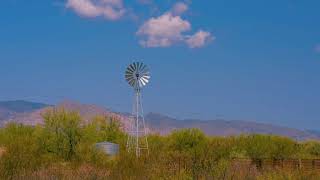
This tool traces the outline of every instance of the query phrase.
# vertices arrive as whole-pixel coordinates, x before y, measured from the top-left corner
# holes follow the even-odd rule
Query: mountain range
[[[163,134],[167,134],[176,129],[187,128],[198,128],[208,135],[222,136],[226,136],[244,134],[270,134],[290,137],[298,140],[313,139],[320,139],[320,133],[316,131],[301,130],[297,129],[268,124],[254,122],[218,119],[212,120],[203,120],[189,119],[181,120],[157,113],[150,113],[145,116],[146,122],[149,132]],[[84,104],[74,101],[64,101],[56,105],[47,105],[49,104],[31,102],[20,100],[15,101],[4,101],[0,102],[0,125],[3,126],[9,122],[15,122],[30,125],[44,124],[41,114],[49,108],[56,107],[62,107],[71,111],[77,111],[85,121],[90,121],[94,116],[99,115],[113,116],[117,117],[122,125],[123,130],[127,130],[129,126],[129,113],[118,113],[106,108],[95,105]]]

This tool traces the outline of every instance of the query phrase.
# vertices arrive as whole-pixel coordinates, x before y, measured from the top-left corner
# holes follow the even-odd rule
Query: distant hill
[[[311,139],[319,139],[320,135],[319,134],[308,131],[301,130],[273,125],[253,122],[243,121],[229,121],[220,119],[203,121],[204,120],[179,120],[163,115],[155,113],[148,113],[145,118],[148,125],[152,130],[161,134],[166,134],[170,132],[175,129],[188,128],[198,128],[208,135],[226,136],[244,134],[265,134],[278,135],[290,137],[298,140]]]
[[[51,106],[46,104],[40,103],[30,102],[21,100],[17,100],[15,101],[0,101],[0,124],[1,124],[6,121],[8,121],[12,119],[14,119],[18,116],[22,114],[31,113],[40,109],[41,109]]]
[[[112,112],[112,111],[106,108],[88,104],[82,104],[76,101],[66,100],[54,106],[53,106],[40,103],[36,103],[23,101],[12,101],[0,102],[4,106],[0,106],[0,114],[1,126],[9,122],[14,122],[28,125],[32,125],[43,124],[42,114],[50,108],[57,107],[65,108],[70,111],[75,111],[79,112],[85,123],[86,122],[90,121],[97,115],[103,115],[116,117],[120,120],[123,127],[125,129],[130,126],[128,124],[127,116]]]
[[[306,130],[306,131],[319,137],[320,137],[320,131],[318,130]]]
[[[317,131],[307,131],[267,124],[245,121],[231,121],[220,119],[203,121],[205,120],[193,120],[195,119],[180,120],[156,113],[148,113],[145,117],[149,132],[155,133],[166,134],[170,133],[173,129],[190,128],[198,128],[205,132],[208,135],[226,136],[242,134],[267,134],[280,135],[289,137],[300,140],[309,139],[320,139],[320,133]],[[49,108],[54,107],[46,104],[23,101],[4,101],[0,103],[0,124],[3,125],[9,122],[15,122],[30,125],[43,124],[43,120],[41,114]],[[54,106],[57,107],[62,107],[68,110],[74,111],[78,111],[85,122],[91,121],[94,116],[99,115],[115,116],[119,119],[123,129],[127,130],[129,126],[129,113],[118,113],[114,112],[109,109],[95,105],[84,104],[74,101],[64,101]]]
[[[31,102],[20,100],[16,100],[14,101],[0,101],[0,108],[3,108],[13,112],[21,113],[24,112],[29,112],[40,109],[46,107],[51,106],[46,104],[41,103]]]

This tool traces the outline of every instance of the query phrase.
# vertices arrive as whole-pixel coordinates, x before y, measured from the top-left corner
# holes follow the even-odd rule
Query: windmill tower
[[[135,93],[133,107],[132,116],[130,119],[130,123],[127,142],[127,148],[128,152],[134,152],[138,158],[144,150],[148,155],[149,153],[147,135],[147,130],[145,124],[144,114],[143,110],[141,93],[143,87],[149,82],[150,78],[150,74],[147,66],[140,62],[134,62],[127,67],[125,74],[125,78],[129,85],[133,87]]]

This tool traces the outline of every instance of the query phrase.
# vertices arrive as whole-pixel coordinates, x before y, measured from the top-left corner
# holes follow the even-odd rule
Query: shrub
[[[81,136],[81,131],[80,126],[81,120],[80,115],[76,112],[69,112],[63,109],[54,108],[49,110],[43,114],[43,118],[45,123],[43,137],[45,138],[44,141],[47,151],[55,154],[67,160],[74,158],[76,151],[76,147],[80,140]]]
[[[37,143],[36,138],[34,135],[34,128],[17,124],[10,124],[2,131],[6,135],[2,137],[2,142],[5,147],[5,151],[1,157],[0,162],[0,168],[1,176],[7,178],[12,178],[17,174],[22,172],[31,171],[36,169],[41,166],[43,160],[41,159],[42,154],[41,150]]]

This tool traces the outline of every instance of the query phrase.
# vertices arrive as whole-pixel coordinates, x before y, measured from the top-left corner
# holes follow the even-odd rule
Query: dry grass
[[[30,171],[24,172],[23,171],[17,175],[13,177],[12,178],[12,179],[23,180],[75,180],[79,179],[84,180],[101,180],[108,179],[108,178],[110,174],[108,170],[106,169],[100,169],[96,167],[94,167],[88,164],[84,164],[77,167],[75,167],[68,165],[60,164],[58,165],[54,165],[47,167],[31,172]]]
[[[4,156],[3,155],[6,151],[5,147],[0,147],[0,157]]]

